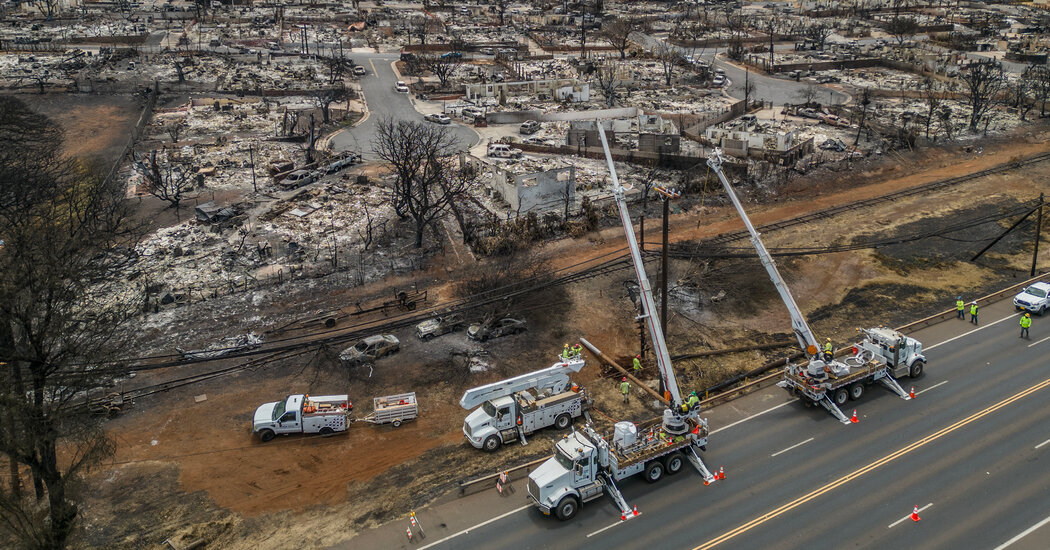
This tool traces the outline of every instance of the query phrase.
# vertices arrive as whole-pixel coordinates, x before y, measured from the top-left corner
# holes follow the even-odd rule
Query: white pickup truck
[[[284,400],[263,404],[255,411],[253,423],[253,433],[258,434],[262,442],[268,442],[278,434],[311,433],[329,434],[347,430],[347,416],[352,407],[347,395],[312,396],[301,394],[288,395]]]
[[[1041,316],[1050,308],[1050,284],[1043,282],[1037,282],[1029,286],[1023,288],[1021,292],[1014,297],[1013,302],[1016,310],[1034,312]]]

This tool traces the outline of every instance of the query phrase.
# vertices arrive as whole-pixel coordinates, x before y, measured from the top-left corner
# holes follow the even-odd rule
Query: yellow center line
[[[707,550],[727,541],[818,497],[859,477],[891,462],[910,452],[938,439],[1033,393],[1050,385],[1049,378],[1002,401],[904,447],[799,498],[752,520],[697,547],[693,550]]]

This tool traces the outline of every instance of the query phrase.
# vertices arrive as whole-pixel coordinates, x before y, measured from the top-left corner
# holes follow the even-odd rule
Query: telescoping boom
[[[831,353],[820,356],[818,342],[778,270],[772,257],[766,248],[722,170],[721,149],[716,149],[707,161],[708,166],[716,173],[724,189],[745,225],[761,261],[789,312],[794,333],[809,359],[807,366],[789,365],[779,386],[789,390],[808,404],[815,403],[825,408],[843,423],[852,423],[839,407],[849,399],[857,399],[863,394],[865,385],[878,381],[907,401],[909,396],[893,377],[909,373],[914,377],[920,375],[925,358],[921,353],[921,343],[895,332],[891,337],[883,337],[883,329],[871,329],[864,332],[869,336],[864,342],[855,347],[853,355],[842,361],[835,360]]]
[[[607,494],[619,508],[622,521],[638,516],[637,508],[631,507],[617,486],[618,482],[635,475],[643,474],[647,482],[654,483],[664,476],[679,473],[688,462],[703,476],[705,485],[725,476],[712,474],[696,452],[706,450],[709,431],[706,419],[699,418],[699,403],[684,403],[669,357],[661,328],[656,318],[656,308],[624,197],[624,190],[619,182],[601,123],[596,121],[613,184],[613,193],[625,232],[642,298],[642,312],[640,316],[646,323],[657,358],[661,378],[669,396],[669,405],[662,417],[639,423],[624,421],[615,422],[612,432],[600,433],[589,423],[555,444],[555,455],[530,473],[527,487],[529,497],[542,513],[566,520],[573,518],[581,505]]]

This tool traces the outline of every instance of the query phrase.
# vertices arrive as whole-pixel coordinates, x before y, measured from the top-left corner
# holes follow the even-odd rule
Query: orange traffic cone
[[[915,395],[914,387],[912,386],[909,393],[909,397],[912,399],[916,398],[916,393]]]
[[[910,518],[913,522],[917,522],[921,520],[921,519],[918,514],[918,509],[917,504],[913,509],[913,511],[911,515],[910,514]]]
[[[721,467],[716,477],[717,479],[721,480],[725,480],[724,467],[719,466]]]
[[[633,508],[633,515],[636,516],[638,515],[637,507],[636,504]]]
[[[851,423],[857,423],[859,422],[856,409],[854,409],[853,414],[850,420]]]
[[[626,513],[622,511],[621,514],[621,521],[625,521],[626,519]]]
[[[710,481],[709,480],[705,478],[703,483],[704,483],[705,486],[709,486],[710,485]],[[716,477],[715,479],[717,479]]]
[[[412,532],[410,527],[405,529],[407,530],[406,531],[408,539],[410,542],[412,539]]]

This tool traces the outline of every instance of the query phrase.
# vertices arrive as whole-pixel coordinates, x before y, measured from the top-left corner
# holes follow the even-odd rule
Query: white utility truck
[[[709,431],[706,419],[699,418],[700,404],[689,407],[681,395],[666,346],[656,307],[624,197],[624,188],[620,185],[601,124],[597,124],[613,185],[613,192],[634,264],[643,307],[641,316],[646,322],[664,386],[670,396],[669,405],[661,417],[638,425],[624,421],[615,423],[613,434],[600,434],[589,425],[556,443],[554,456],[528,475],[528,494],[542,513],[567,521],[575,516],[581,504],[598,498],[607,492],[620,509],[622,521],[636,516],[615,483],[643,471],[648,482],[656,482],[666,473],[678,473],[687,461],[697,469],[708,484],[716,479],[708,470],[697,454],[697,450],[705,451]]]
[[[466,417],[463,427],[464,435],[474,447],[490,452],[511,441],[520,440],[523,445],[528,444],[525,436],[543,428],[553,425],[559,429],[565,429],[591,405],[584,389],[574,384],[570,384],[569,375],[580,371],[585,363],[581,358],[575,357],[537,371],[467,390],[459,403],[466,410],[482,405]]]
[[[253,433],[258,434],[262,442],[268,442],[277,435],[297,433],[313,433],[328,434],[347,430],[347,414],[353,407],[347,395],[312,396],[301,394],[288,395],[284,400],[263,404],[254,412]]]
[[[790,314],[793,330],[800,345],[810,359],[803,365],[788,365],[781,380],[777,385],[798,396],[807,407],[819,404],[844,423],[849,424],[852,420],[839,408],[850,399],[860,399],[868,385],[878,381],[907,401],[910,397],[896,381],[895,376],[910,375],[915,378],[921,375],[926,358],[921,354],[922,345],[918,341],[891,330],[880,328],[863,330],[867,337],[863,342],[854,347],[853,355],[841,361],[819,355],[818,341],[794,300],[791,293],[779,272],[771,255],[765,247],[722,170],[721,149],[716,149],[706,162],[719,178],[727,194],[745,225],[761,261]]]

